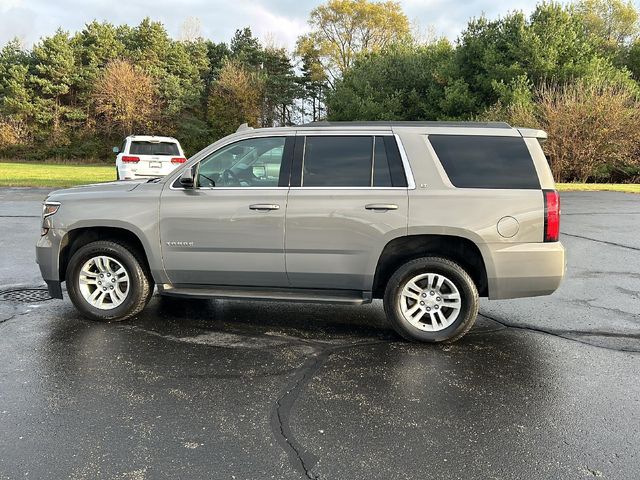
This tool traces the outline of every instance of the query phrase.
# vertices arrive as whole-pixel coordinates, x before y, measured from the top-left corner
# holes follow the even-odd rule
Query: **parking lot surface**
[[[614,193],[563,193],[562,241],[568,250],[568,276],[559,291],[549,297],[496,302],[483,300],[479,320],[469,335],[453,345],[419,345],[401,341],[387,325],[380,302],[361,307],[234,301],[189,301],[155,297],[147,309],[135,320],[119,324],[99,324],[80,318],[68,300],[45,300],[33,250],[39,230],[40,203],[47,191],[32,189],[0,189],[0,478],[108,478],[145,479],[168,478],[273,479],[574,478],[638,479],[640,462],[640,196]]]

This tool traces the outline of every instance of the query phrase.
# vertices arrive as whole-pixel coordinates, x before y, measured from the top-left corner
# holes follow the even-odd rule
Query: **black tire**
[[[474,324],[478,313],[478,292],[475,284],[467,272],[456,263],[445,258],[435,257],[424,257],[409,261],[397,269],[387,283],[384,296],[384,305],[386,316],[397,333],[407,340],[426,342],[455,342],[466,334]],[[443,275],[453,283],[460,293],[461,301],[461,307],[458,316],[450,326],[438,331],[425,331],[411,324],[402,314],[400,298],[404,287],[412,278],[424,273],[433,273]]]
[[[69,296],[76,308],[85,316],[90,319],[106,322],[114,322],[126,320],[134,316],[144,309],[153,294],[154,284],[151,276],[146,267],[145,263],[136,251],[123,242],[115,241],[95,241],[84,246],[77,250],[70,259],[66,272],[66,285]],[[88,302],[81,293],[79,281],[81,268],[88,260],[99,255],[103,255],[111,257],[119,262],[125,269],[129,277],[129,287],[128,294],[121,304],[111,309],[102,309],[95,307]]]
[[[116,167],[116,180],[120,180],[120,177],[118,167]]]

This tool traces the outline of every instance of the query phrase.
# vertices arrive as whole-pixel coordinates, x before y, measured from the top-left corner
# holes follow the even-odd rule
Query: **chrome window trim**
[[[303,187],[288,187],[292,190],[382,190],[403,191],[407,191],[408,187],[377,187],[369,186],[351,187],[339,186],[333,187],[325,186],[307,187],[301,186]]]
[[[412,170],[405,150],[402,142],[398,134],[393,134],[396,140],[405,172],[405,174],[407,181],[407,190],[415,190],[416,186]]]
[[[218,145],[214,148],[215,143],[204,149],[193,157],[187,164],[173,175],[167,177],[166,181],[169,185],[169,190],[179,191],[208,189],[209,190],[230,190],[293,189],[297,190],[302,189],[335,190],[370,190],[374,189],[393,190],[415,190],[416,186],[412,170],[405,150],[399,135],[388,131],[333,131],[311,132],[299,131],[290,130],[275,134],[273,132],[261,134],[257,132],[253,134],[232,138],[222,144]],[[323,136],[321,135],[334,136],[392,136],[396,139],[407,181],[407,187],[295,187],[210,187],[194,189],[186,189],[182,187],[174,187],[173,185],[177,179],[181,176],[185,168],[190,168],[212,153],[233,143],[248,139],[257,138],[274,137],[305,136],[305,144],[303,148],[303,161],[306,148],[306,136]],[[303,172],[301,172],[301,181],[303,181]]]
[[[214,190],[218,191],[223,190],[236,190],[240,191],[257,190],[287,190],[291,187],[200,187],[195,189],[174,188],[174,190],[192,190],[196,191],[203,190]]]

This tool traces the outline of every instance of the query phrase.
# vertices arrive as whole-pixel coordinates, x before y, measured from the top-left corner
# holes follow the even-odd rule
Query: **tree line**
[[[73,35],[60,30],[26,50],[17,40],[7,43],[0,52],[0,158],[91,160],[110,158],[109,148],[130,133],[169,134],[179,139],[189,154],[234,131],[241,122],[258,127],[288,125],[327,118],[331,120],[503,120],[519,126],[545,129],[550,135],[545,147],[557,179],[588,181],[638,181],[640,177],[640,28],[638,11],[631,2],[620,0],[578,0],[570,4],[541,2],[529,16],[517,11],[496,19],[472,18],[454,42],[415,30],[398,3],[363,0],[331,0],[309,12],[309,33],[300,37],[293,52],[260,42],[248,28],[239,29],[228,43],[216,43],[201,37],[196,19],[188,21],[179,40],[170,37],[161,23],[146,19],[134,27],[93,21]]]

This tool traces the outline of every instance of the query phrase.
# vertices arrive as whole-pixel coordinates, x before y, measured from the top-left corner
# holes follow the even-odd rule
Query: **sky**
[[[182,25],[189,16],[199,19],[203,36],[217,42],[229,40],[237,28],[249,26],[258,38],[280,47],[293,48],[296,38],[308,29],[306,22],[310,11],[323,2],[318,0],[130,0],[123,2],[109,0],[0,0],[0,45],[17,36],[29,47],[41,37],[50,35],[59,27],[71,32],[81,30],[85,24],[95,19],[120,24],[136,25],[146,16],[163,23],[172,37],[179,38]],[[512,0],[505,2],[490,0],[453,1],[449,0],[401,0],[400,4],[411,21],[418,25],[424,33],[430,28],[438,35],[455,40],[470,18],[485,14],[491,19],[515,10],[532,11],[536,4],[536,0]]]

